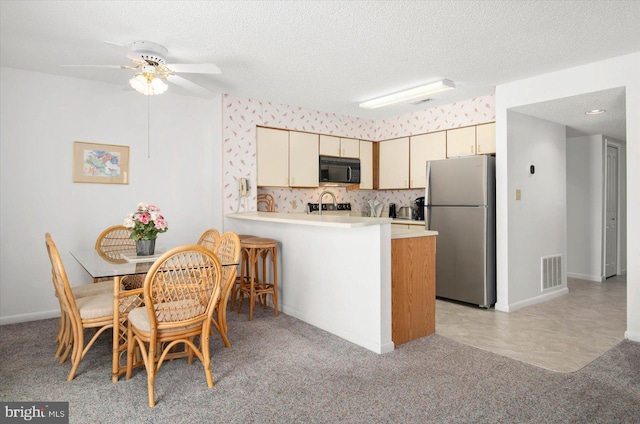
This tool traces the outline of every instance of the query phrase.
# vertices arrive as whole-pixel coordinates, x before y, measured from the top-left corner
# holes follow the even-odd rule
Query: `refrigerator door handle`
[[[425,227],[426,231],[431,229],[430,220],[430,204],[431,206],[430,197],[430,186],[431,166],[431,162],[427,161],[426,175],[425,188],[425,200],[424,204],[425,212],[424,210]]]

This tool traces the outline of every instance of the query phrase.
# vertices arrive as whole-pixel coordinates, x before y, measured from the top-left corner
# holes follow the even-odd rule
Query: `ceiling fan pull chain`
[[[147,98],[148,113],[147,120],[147,124],[148,142],[148,158],[150,158],[150,96],[146,96]]]

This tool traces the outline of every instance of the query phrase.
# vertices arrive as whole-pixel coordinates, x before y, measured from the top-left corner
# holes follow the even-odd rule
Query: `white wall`
[[[159,236],[158,245],[166,247],[195,242],[204,229],[222,225],[220,96],[210,99],[173,95],[170,90],[161,96],[148,98],[118,86],[0,67],[0,173],[1,179],[0,254],[0,324],[56,316],[59,307],[53,292],[50,267],[44,243],[44,232],[50,232],[59,248],[72,285],[91,281],[88,275],[69,254],[70,249],[92,249],[99,233],[106,227],[117,224],[142,201],[158,204],[168,221],[169,231]],[[130,146],[130,184],[122,185],[73,183],[72,162],[74,141],[96,142]],[[147,157],[147,100],[150,100],[150,158]]]
[[[541,283],[541,257],[562,255],[564,263],[566,256],[566,126],[510,111],[507,116],[509,144],[510,149],[508,179],[508,187],[510,206],[508,220],[509,230],[509,239],[516,246],[526,246],[526,248],[510,248],[508,254],[509,264],[513,265],[509,277],[509,288],[508,309],[514,309],[566,292],[566,278],[563,271],[562,285],[543,293]],[[496,308],[504,308],[505,300],[498,289],[498,300]],[[516,190],[521,190],[521,200],[516,200]],[[535,166],[535,174],[530,173],[530,165]]]
[[[596,281],[602,280],[603,196],[603,138],[600,134],[582,137],[572,137],[567,139],[567,270],[568,276]]]
[[[525,154],[508,140],[508,109],[519,106],[618,87],[625,87],[626,92],[627,152],[627,226],[627,258],[640,258],[640,191],[631,182],[640,181],[640,77],[640,53],[635,53],[502,85],[496,86],[496,132],[497,158],[507,158],[497,161],[497,197],[498,301],[502,309],[509,309],[513,301],[519,300],[517,286],[520,276],[518,268],[519,264],[508,255],[512,250],[521,251],[520,256],[529,254],[531,250],[526,240],[516,237],[521,228],[514,228],[508,219],[515,206],[509,180],[512,175],[512,170],[526,160]],[[640,291],[640,261],[628,260],[627,265],[627,325],[626,338],[640,342]],[[520,220],[517,224],[526,227],[534,223]],[[534,275],[526,275],[527,280],[534,281]]]

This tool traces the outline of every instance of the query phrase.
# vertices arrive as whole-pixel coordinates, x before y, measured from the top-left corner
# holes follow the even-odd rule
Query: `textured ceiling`
[[[222,69],[221,75],[182,75],[212,91],[371,119],[385,118],[493,93],[495,85],[604,59],[640,51],[640,1],[232,1],[0,1],[0,65],[102,81],[125,87],[133,72],[115,69],[61,67],[60,65],[128,64],[124,56],[103,42],[110,41],[126,45],[136,40],[152,41],[167,46],[169,63],[214,63]],[[359,109],[358,102],[444,78],[455,81],[457,89],[434,95],[429,103],[416,106],[405,104],[374,110]],[[173,85],[169,89],[179,92],[183,89]]]

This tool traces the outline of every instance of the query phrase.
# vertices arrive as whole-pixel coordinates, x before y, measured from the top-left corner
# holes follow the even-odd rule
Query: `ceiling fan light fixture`
[[[164,93],[168,89],[168,85],[159,78],[152,72],[144,72],[135,75],[129,82],[132,88],[138,92],[145,95],[155,95]]]
[[[367,109],[372,109],[408,101],[413,100],[421,99],[438,92],[454,89],[455,85],[452,81],[445,79],[403,91],[387,95],[360,103],[359,107]]]

